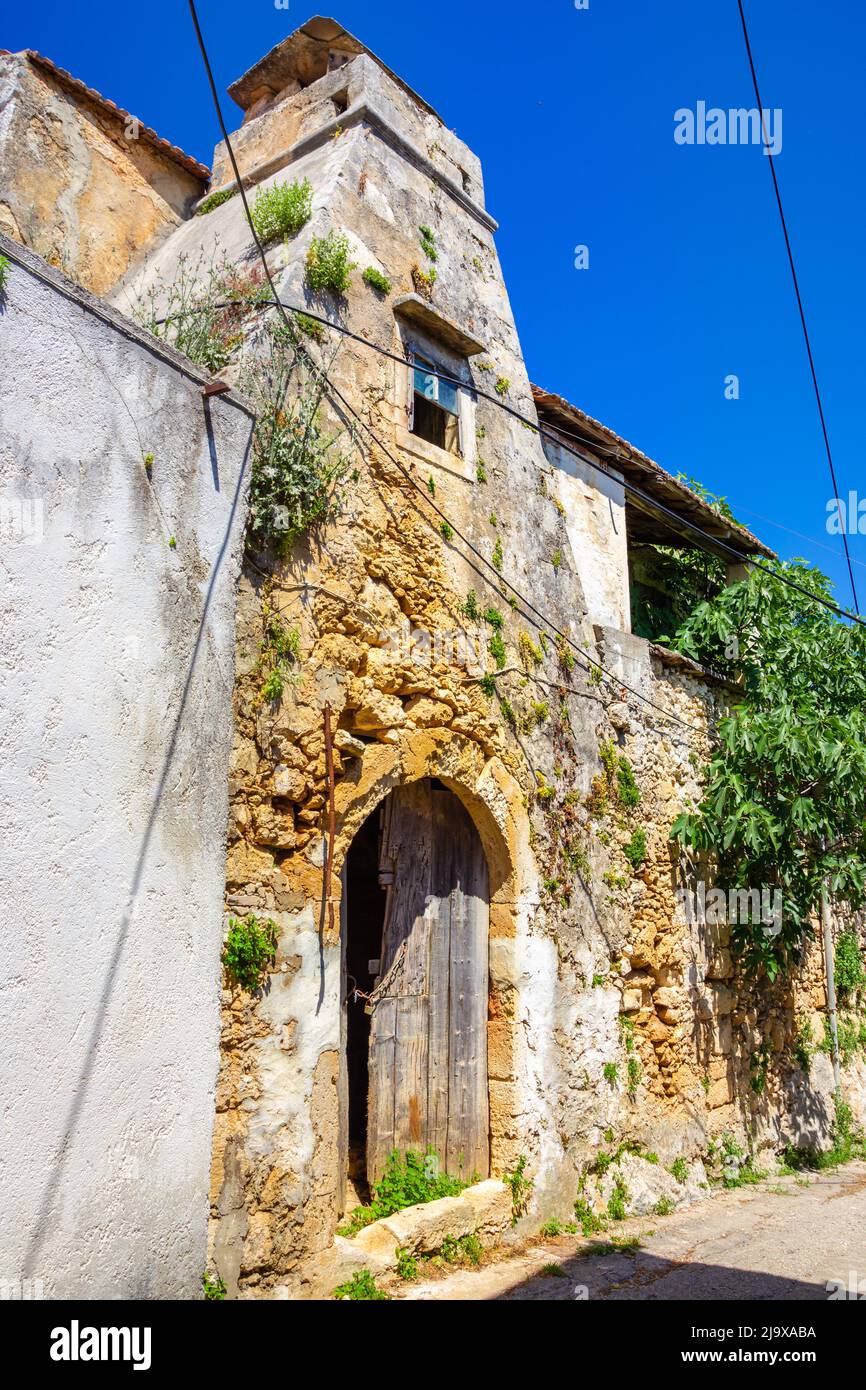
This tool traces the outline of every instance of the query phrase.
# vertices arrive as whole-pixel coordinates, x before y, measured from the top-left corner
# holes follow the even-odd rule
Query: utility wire
[[[589,668],[594,668],[615,685],[624,690],[668,720],[692,732],[701,733],[701,729],[660,706],[605,667],[553,624],[508,581],[460,529],[453,524],[399,459],[394,456],[331,380],[326,371],[317,364],[300,340],[287,312],[303,313],[395,360],[408,364],[406,360],[322,317],[284,304],[280,299],[268,266],[264,249],[256,231],[227,128],[222,113],[213,73],[195,8],[195,0],[188,0],[189,6],[220,126],[238,186],[247,220],[269,285],[296,352],[304,358],[325,383],[347,412],[439,517],[494,577],[486,582],[501,592],[503,588],[511,591],[526,611],[522,615],[540,631],[550,631],[580,656]],[[505,403],[476,388],[477,394],[485,397],[534,430],[609,476],[608,471],[595,460],[584,458],[545,430]],[[653,507],[667,513],[680,524],[684,522],[696,533],[705,535],[738,559],[759,565],[751,556],[737,551],[651,498],[647,498]],[[844,616],[841,610],[791,581],[787,581],[810,599]],[[464,387],[467,383],[434,371],[437,377]],[[643,496],[633,485],[627,485],[623,485]]]
[[[704,528],[656,499],[626,478],[616,477],[598,460],[576,450],[564,442],[565,437],[622,461],[622,453],[556,425],[553,430],[530,419],[514,407],[476,385],[425,365],[425,374],[465,389],[507,413],[534,432],[619,485],[624,491],[645,504],[643,510],[652,515],[661,512],[680,527],[685,527],[698,537],[711,542],[717,548],[722,547],[732,559],[759,569],[834,614],[861,626],[866,626],[866,620],[813,593],[788,575],[776,571],[749,552],[740,550],[710,533]],[[384,357],[408,368],[413,365],[408,359],[352,331],[345,326],[313,311],[275,298],[261,301],[253,307],[260,309],[275,307],[309,318]],[[186,310],[152,321],[159,326],[196,313],[248,304],[243,300],[227,300],[198,309]],[[301,351],[317,372],[322,371],[302,346]],[[299,346],[293,330],[293,345]],[[735,530],[736,522],[728,524]]]
[[[737,0],[739,12],[754,91],[760,112],[765,155],[768,159],[774,192],[782,228],[799,314],[829,467],[835,497],[840,497],[823,405],[790,238],[775,167],[775,159],[771,149],[765,120],[765,116],[743,3],[743,0]],[[841,532],[854,603],[855,611],[859,614],[859,605],[846,530],[844,526]]]

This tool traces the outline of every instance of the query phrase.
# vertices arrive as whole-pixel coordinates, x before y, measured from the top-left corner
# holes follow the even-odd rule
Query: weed
[[[518,647],[521,660],[526,669],[541,665],[544,658],[544,654],[540,646],[536,646],[526,632],[521,632],[518,641]]]
[[[793,1045],[793,1056],[806,1074],[810,1071],[811,1059],[815,1051],[814,1038],[811,1022],[807,1014],[800,1014],[798,1020]]]
[[[561,549],[556,549],[551,556],[551,563],[555,571],[558,571],[562,563],[562,553]]]
[[[619,1071],[617,1062],[606,1062],[603,1067],[603,1075],[605,1080],[613,1087],[617,1082]]]
[[[517,719],[513,707],[508,699],[504,697],[500,697],[500,708],[503,716],[510,727],[515,731],[517,726]]]
[[[675,1203],[669,1196],[662,1196],[656,1203],[653,1208],[653,1214],[660,1216],[666,1216],[671,1214],[675,1209]]]
[[[489,698],[493,697],[496,692],[496,678],[493,673],[489,673],[480,679],[479,683],[480,687],[485,694]]]
[[[462,610],[465,617],[472,621],[480,621],[482,616],[478,604],[476,591],[471,589],[467,592],[467,597]]]
[[[585,1237],[600,1233],[606,1229],[606,1220],[594,1212],[584,1198],[579,1197],[574,1204],[574,1209],[577,1220]]]
[[[229,917],[228,932],[222,954],[222,962],[230,982],[249,992],[261,987],[270,966],[273,962],[278,938],[278,926],[272,919],[259,920],[252,913],[245,919]]]
[[[506,395],[510,387],[510,380],[504,377],[500,376],[495,383],[495,388],[496,393],[503,397]]]
[[[637,872],[646,860],[647,855],[646,834],[642,827],[638,827],[633,833],[628,843],[624,846],[623,851],[633,870]]]
[[[294,320],[297,326],[304,335],[320,342],[325,338],[325,326],[314,318],[300,311],[294,311]]]
[[[307,178],[302,181],[294,181],[290,184],[280,183],[258,188],[251,212],[252,222],[260,242],[264,245],[297,234],[310,218],[312,209],[312,188]]]
[[[612,1194],[608,1201],[608,1212],[611,1219],[617,1221],[626,1219],[627,1213],[627,1206],[630,1196],[627,1186],[621,1177],[617,1177]]]
[[[227,1292],[226,1286],[222,1278],[218,1275],[213,1278],[206,1270],[202,1275],[202,1285],[205,1299],[219,1301],[226,1300]]]
[[[640,1063],[636,1057],[630,1057],[627,1066],[627,1092],[630,1097],[634,1097],[637,1093],[638,1088],[642,1072]]]
[[[352,271],[356,267],[349,257],[349,241],[346,235],[332,229],[325,237],[313,238],[306,257],[306,283],[314,293],[330,292],[337,296],[344,295],[350,284]]]
[[[511,1191],[512,1203],[512,1225],[516,1225],[519,1219],[525,1212],[528,1206],[530,1194],[533,1186],[533,1180],[526,1177],[526,1168],[528,1160],[525,1155],[520,1155],[512,1170],[507,1170],[503,1175],[503,1180]]]
[[[442,536],[446,541],[450,541],[453,537],[454,533],[453,528],[447,520],[443,520],[440,524],[440,532]]]
[[[488,643],[488,650],[495,663],[497,670],[502,670],[506,663],[506,651],[503,639],[499,631],[495,631]]]
[[[362,280],[377,292],[386,297],[391,294],[392,286],[390,280],[383,274],[373,267],[367,267],[362,274]]]
[[[354,1272],[351,1279],[334,1288],[332,1297],[336,1300],[367,1301],[389,1300],[392,1296],[377,1287],[374,1277],[368,1269]]]
[[[0,254],[0,296],[5,295],[8,280],[8,276],[10,265],[10,260],[6,257]]]
[[[486,468],[483,462],[479,462],[476,468],[476,478],[478,482],[484,484],[488,482]]]
[[[557,1219],[553,1218],[544,1223],[541,1227],[539,1232],[541,1236],[550,1237],[556,1237],[563,1234],[563,1224]]]
[[[407,1151],[402,1159],[396,1148],[389,1155],[383,1175],[373,1186],[371,1203],[354,1208],[337,1233],[350,1237],[371,1223],[409,1206],[456,1195],[467,1187],[470,1182],[452,1177],[440,1171],[437,1157],[431,1149],[427,1155],[411,1150]]]
[[[228,189],[217,190],[207,196],[201,203],[196,211],[196,216],[204,216],[211,212],[235,196],[237,190],[236,186]]]
[[[688,1175],[688,1166],[684,1157],[677,1157],[670,1166],[669,1171],[676,1180],[682,1184],[686,1183]]]
[[[436,491],[436,484],[434,479],[431,475],[428,479],[427,485],[428,491],[431,496],[435,497]]]
[[[437,278],[437,273],[434,266],[426,273],[416,264],[411,267],[411,275],[416,292],[423,298],[429,301],[432,297],[433,287]]]
[[[866,983],[866,974],[857,933],[851,929],[841,932],[836,942],[835,953],[836,985],[840,995],[846,997]]]
[[[503,563],[503,550],[501,538],[497,538],[491,557],[491,563],[497,571],[501,571]]]

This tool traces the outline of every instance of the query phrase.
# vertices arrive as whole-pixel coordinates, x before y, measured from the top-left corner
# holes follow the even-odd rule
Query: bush
[[[344,295],[350,283],[352,270],[356,268],[349,258],[349,241],[346,235],[332,230],[327,236],[313,239],[306,258],[306,283],[316,293],[327,291],[339,296]]]
[[[623,851],[634,871],[638,870],[646,859],[647,855],[645,830],[638,828],[633,833],[631,839],[624,847]]]
[[[306,178],[301,182],[295,181],[290,184],[275,184],[267,188],[258,188],[251,212],[252,222],[258,237],[263,245],[297,234],[309,219],[312,211],[312,187]]]
[[[10,263],[7,257],[0,255],[0,296],[4,295],[6,288]]]
[[[155,336],[165,340],[193,361],[215,373],[225,367],[244,340],[244,329],[252,313],[271,298],[260,265],[245,273],[225,258],[208,263],[202,255],[194,262],[183,254],[179,259],[176,278],[170,285],[158,284],[132,307],[135,320]]]

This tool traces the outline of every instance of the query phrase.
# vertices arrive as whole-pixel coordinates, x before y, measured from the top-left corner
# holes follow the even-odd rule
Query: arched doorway
[[[343,901],[343,1046],[341,1092],[343,1165],[371,1183],[379,1179],[391,1150],[435,1153],[441,1169],[455,1176],[488,1176],[490,1167],[487,1050],[489,879],[487,862],[478,830],[459,798],[438,780],[429,777],[398,787],[370,814],[353,839],[345,861]]]

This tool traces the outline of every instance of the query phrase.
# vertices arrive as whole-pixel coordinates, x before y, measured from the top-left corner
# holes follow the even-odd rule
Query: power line
[[[425,374],[465,389],[507,413],[537,434],[560,447],[568,454],[615,482],[633,497],[645,503],[644,511],[652,515],[661,512],[681,527],[685,527],[698,537],[711,542],[716,549],[723,548],[732,559],[759,569],[834,614],[862,626],[866,626],[866,620],[815,594],[785,574],[774,570],[747,551],[741,551],[656,499],[626,478],[616,477],[599,461],[564,444],[564,438],[573,439],[587,447],[610,453],[618,460],[622,454],[557,425],[553,431],[533,421],[512,406],[473,383],[470,388],[465,381],[425,365]],[[262,309],[272,307],[308,318],[390,360],[407,367],[412,365],[408,359],[313,311],[275,298],[262,301],[254,307]],[[153,321],[157,326],[210,309],[227,308],[245,304],[245,300],[228,300],[199,309],[186,310]],[[300,349],[317,372],[322,373],[306,350]],[[292,331],[293,346],[300,346]],[[330,386],[330,378],[323,374]]]
[[[276,306],[279,310],[296,353],[304,358],[349,414],[431,508],[494,578],[485,581],[499,592],[507,588],[523,605],[525,618],[541,632],[550,631],[580,656],[589,668],[594,668],[616,686],[626,691],[667,719],[694,733],[703,733],[701,729],[667,710],[627,684],[621,677],[610,671],[552,623],[511,584],[458,527],[453,524],[399,459],[394,456],[331,380],[327,372],[316,363],[308,350],[299,340],[286,309],[311,317],[392,359],[408,364],[406,360],[346,329],[306,310],[284,305],[278,294],[268,266],[264,249],[256,232],[229,134],[224,121],[212,70],[195,8],[195,0],[188,2],[220,126],[241,196],[246,217]],[[774,573],[751,557],[727,545],[621,479],[623,487],[646,498],[656,510],[660,510],[721,546],[737,559],[747,561]],[[506,403],[477,388],[476,393],[490,400],[529,427],[608,476],[608,471],[595,460],[580,455]],[[841,610],[792,581],[786,581],[812,600],[844,616]],[[439,378],[464,387],[466,383],[438,372],[432,372]]]
[[[744,8],[742,0],[737,0],[747,54],[754,90],[760,113],[765,156],[767,156],[777,206],[781,223],[799,314],[830,472],[834,497],[840,497],[822,400],[790,238],[775,167],[775,158],[771,149]],[[846,532],[844,528],[841,532],[851,586],[855,610],[859,615],[859,604]]]

